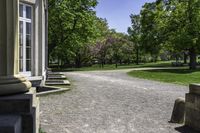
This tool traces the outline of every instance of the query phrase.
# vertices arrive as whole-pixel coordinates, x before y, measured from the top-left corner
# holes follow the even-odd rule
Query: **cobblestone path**
[[[85,72],[75,72],[65,73],[72,83],[72,90],[64,93],[46,96],[40,98],[41,103],[40,107],[41,113],[41,127],[48,133],[195,133],[188,129],[182,128],[182,125],[167,123],[170,119],[174,102],[177,97],[183,97],[188,90],[188,87],[169,84],[134,78],[127,76],[127,70],[123,70],[119,71],[107,71]]]

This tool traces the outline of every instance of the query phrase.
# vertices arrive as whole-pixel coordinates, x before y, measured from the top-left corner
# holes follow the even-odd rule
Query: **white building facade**
[[[21,75],[26,76],[30,81],[46,79],[45,78],[46,61],[47,47],[47,17],[47,0],[20,0],[19,5],[19,71]]]

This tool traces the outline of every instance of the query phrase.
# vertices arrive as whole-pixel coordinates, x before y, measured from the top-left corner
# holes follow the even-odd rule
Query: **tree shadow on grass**
[[[161,69],[157,70],[145,70],[143,71],[157,73],[161,72],[162,73],[169,73],[182,74],[188,74],[193,73],[199,71],[200,71],[200,69],[195,70],[183,69]]]
[[[175,130],[181,133],[198,133],[200,132],[196,131],[193,129],[189,127],[185,126],[180,126],[182,127],[176,127]]]

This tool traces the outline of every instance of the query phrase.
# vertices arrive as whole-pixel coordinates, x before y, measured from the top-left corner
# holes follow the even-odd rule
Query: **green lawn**
[[[118,68],[115,68],[115,64],[107,65],[104,66],[104,68],[102,68],[98,65],[94,65],[89,67],[75,68],[53,68],[53,71],[88,71],[103,70],[110,70],[125,69],[135,68],[148,67],[171,67],[171,62],[173,61],[160,61],[156,63],[147,63],[138,65],[134,64],[126,65],[128,64],[122,65],[118,65]]]
[[[191,70],[185,68],[181,69],[165,70],[152,70],[136,71],[132,71],[127,74],[133,77],[136,77],[146,79],[158,81],[171,83],[183,85],[189,85],[191,83],[200,83],[200,69],[196,70]]]

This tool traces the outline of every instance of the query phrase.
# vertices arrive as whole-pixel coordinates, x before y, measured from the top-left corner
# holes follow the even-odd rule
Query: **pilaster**
[[[1,16],[0,23],[0,95],[8,95],[18,93],[22,93],[28,91],[32,84],[23,77],[18,75],[19,71],[19,19],[19,0],[1,0],[0,3],[0,18]]]

